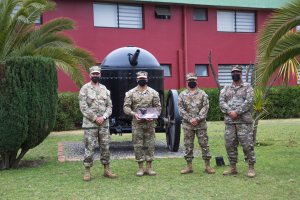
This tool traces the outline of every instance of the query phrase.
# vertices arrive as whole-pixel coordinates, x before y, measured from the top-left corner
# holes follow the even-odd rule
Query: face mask
[[[146,85],[147,83],[146,79],[142,79],[137,81],[138,85],[142,86],[142,87]]]
[[[197,83],[198,82],[192,81],[190,82],[188,82],[188,86],[193,89],[194,88],[196,87]]]
[[[240,74],[233,74],[232,76],[232,80],[236,82],[240,80],[241,79]]]
[[[92,76],[91,79],[93,83],[98,83],[100,81],[100,77]]]

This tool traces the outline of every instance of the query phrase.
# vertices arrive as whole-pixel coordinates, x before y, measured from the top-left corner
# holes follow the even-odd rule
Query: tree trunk
[[[14,168],[18,168],[19,164],[21,160],[28,151],[30,149],[22,149],[19,155],[17,155],[17,152],[7,152],[0,155],[0,169],[7,169]]]

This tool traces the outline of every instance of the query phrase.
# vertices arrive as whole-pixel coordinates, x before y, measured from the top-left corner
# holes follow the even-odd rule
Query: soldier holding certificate
[[[139,166],[139,168],[136,174],[138,176],[143,176],[145,173],[152,176],[157,174],[152,168],[152,162],[154,158],[155,142],[155,130],[156,124],[155,115],[150,118],[145,117],[145,112],[149,112],[151,109],[155,109],[157,117],[161,111],[161,105],[159,96],[158,92],[153,89],[147,85],[148,81],[148,73],[144,71],[140,71],[136,73],[137,77],[137,83],[138,85],[134,88],[126,92],[124,102],[124,113],[133,117],[132,122],[132,139],[134,147],[135,157],[136,161]],[[145,160],[147,164],[144,170],[144,164]]]

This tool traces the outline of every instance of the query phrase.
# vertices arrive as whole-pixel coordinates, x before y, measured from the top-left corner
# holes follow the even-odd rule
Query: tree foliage
[[[17,167],[19,162],[28,150],[35,147],[43,141],[54,127],[58,95],[57,94],[57,73],[55,65],[52,59],[40,57],[17,57],[7,60],[5,65],[2,68],[0,91],[1,95],[0,100],[0,153],[1,157],[0,162],[0,168],[5,169],[13,167]]]

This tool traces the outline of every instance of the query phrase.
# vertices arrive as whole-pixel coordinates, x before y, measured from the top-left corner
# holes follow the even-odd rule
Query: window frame
[[[143,5],[139,4],[130,4],[122,3],[104,2],[93,2],[93,15],[94,27],[97,28],[109,28],[126,29],[144,29],[144,9]],[[116,15],[118,16],[115,16],[117,21],[116,22],[117,25],[115,26],[104,26],[96,25],[95,6],[96,5],[108,5],[115,6],[116,8]],[[138,7],[141,9],[141,15],[140,17],[141,27],[129,27],[131,26],[126,27],[120,26],[120,6]]]
[[[155,5],[154,11],[154,15],[156,19],[166,20],[170,20],[171,18],[171,7],[169,6],[163,6],[157,5],[156,7]],[[158,13],[162,12],[161,13],[161,14]]]
[[[159,65],[163,68],[164,72],[164,77],[172,77],[172,65],[170,64],[163,63]],[[169,70],[170,75],[165,75],[165,67],[168,67],[168,72]]]
[[[196,7],[194,8],[193,9],[193,20],[196,21],[208,21],[208,9],[206,8]],[[205,12],[205,19],[197,19],[195,15],[196,10],[204,10]]]
[[[237,33],[256,33],[257,31],[257,13],[256,11],[238,10],[217,10],[217,32]],[[238,31],[237,22],[237,13],[248,13],[253,14],[253,31]],[[234,15],[233,23],[234,29],[233,31],[221,30],[219,30],[219,27],[221,26],[218,26],[219,22],[218,12],[233,13]]]
[[[197,77],[209,77],[209,65],[207,64],[195,64],[195,71],[197,75]],[[197,71],[197,67],[206,67],[206,75],[200,75],[196,72],[199,72]]]

